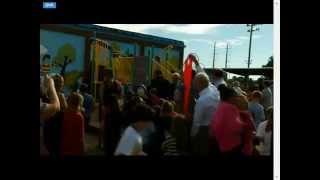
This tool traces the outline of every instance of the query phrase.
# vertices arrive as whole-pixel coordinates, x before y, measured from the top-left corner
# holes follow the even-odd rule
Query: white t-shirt
[[[142,146],[143,148],[143,143],[141,135],[132,127],[130,125],[124,132],[120,140],[115,152],[115,156],[120,155],[125,155],[129,156],[133,155],[134,152],[141,152],[143,151]]]
[[[268,121],[264,121],[260,123],[257,130],[256,136],[262,138],[264,141],[261,146],[261,149],[259,151],[261,155],[269,156],[271,152],[270,153],[271,149],[271,141],[272,135],[271,131],[267,132],[265,131],[267,124]]]

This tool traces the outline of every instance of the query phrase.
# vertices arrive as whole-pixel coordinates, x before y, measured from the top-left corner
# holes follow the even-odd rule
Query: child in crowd
[[[73,92],[69,97],[67,101],[68,101],[68,106],[64,113],[63,117],[62,130],[62,136],[61,151],[62,155],[69,155],[76,156],[83,155],[85,151],[84,134],[84,118],[81,112],[81,108],[83,103],[83,98],[79,93]]]
[[[126,156],[141,156],[147,155],[143,150],[143,139],[141,135],[140,134],[143,130],[149,126],[151,121],[152,121],[154,115],[153,110],[148,106],[143,104],[139,104],[135,107],[132,119],[132,123],[127,127],[123,134],[121,138],[114,154],[114,155],[119,156],[121,155]]]

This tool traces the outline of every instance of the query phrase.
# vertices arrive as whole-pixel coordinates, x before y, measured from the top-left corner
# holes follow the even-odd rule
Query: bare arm
[[[194,64],[195,62],[197,73],[200,72],[204,72],[205,74],[205,72],[200,65],[198,61],[199,60],[193,59]]]
[[[60,103],[60,106],[61,110],[65,110],[67,108],[67,104],[64,94],[60,93],[58,95]]]
[[[52,116],[57,112],[60,110],[60,104],[59,99],[56,92],[54,85],[54,82],[52,78],[48,78],[47,76],[48,80],[48,93],[50,101],[47,105],[46,110],[45,108],[44,112],[40,112],[40,116],[42,120],[46,120],[50,118]]]

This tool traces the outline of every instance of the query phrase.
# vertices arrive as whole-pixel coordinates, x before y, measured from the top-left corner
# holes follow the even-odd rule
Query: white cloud
[[[216,41],[216,48],[226,48],[227,44],[228,43],[229,43],[229,47],[232,46],[238,46],[243,44],[243,41],[238,39],[228,39],[230,40],[226,40]],[[204,39],[190,39],[189,42],[193,42],[192,41],[196,42],[200,42],[208,44],[211,47],[215,46],[214,45],[214,41],[212,41]]]
[[[214,42],[215,41],[212,41],[204,39],[190,39],[189,42],[192,41],[197,42],[201,42],[206,43],[213,46]]]
[[[166,24],[98,24],[96,25],[107,27],[118,29],[129,31],[141,33],[143,33],[150,29],[153,29],[162,28],[166,26]]]
[[[238,39],[231,39],[226,41],[228,42],[228,43],[234,46],[238,46],[243,44],[243,41]]]
[[[217,48],[226,48],[227,44],[227,42],[225,41],[219,41],[221,42],[217,42],[216,45]]]
[[[171,32],[189,34],[204,34],[216,28],[226,25],[222,24],[98,24],[96,25],[103,26],[113,28],[130,31],[142,33],[146,33],[149,30],[153,29],[157,29],[161,31]]]
[[[168,25],[165,29],[166,31],[173,32],[183,33],[190,34],[204,34],[216,28],[223,26],[223,24],[189,24],[187,25]]]
[[[250,38],[246,36],[238,36],[237,38],[242,40],[246,40]]]

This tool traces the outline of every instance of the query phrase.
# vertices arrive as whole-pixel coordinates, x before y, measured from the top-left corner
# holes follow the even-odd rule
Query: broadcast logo
[[[56,9],[56,2],[43,2],[43,9]]]

